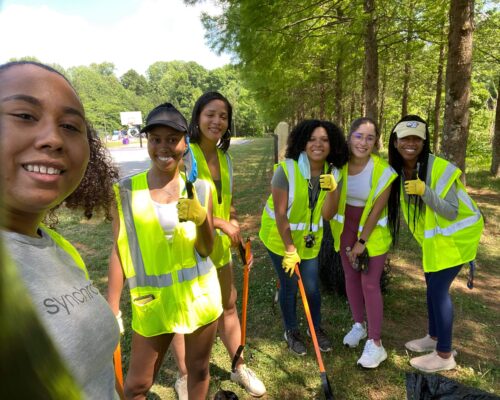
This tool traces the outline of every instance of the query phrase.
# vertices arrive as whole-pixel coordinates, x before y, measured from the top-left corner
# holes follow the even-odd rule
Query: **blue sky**
[[[46,63],[57,63],[65,67],[108,61],[115,63],[117,76],[132,68],[143,74],[148,66],[156,61],[169,61],[174,60],[195,61],[209,69],[221,66],[230,62],[229,55],[218,56],[211,51],[205,43],[203,28],[200,21],[200,15],[203,10],[215,15],[218,11],[210,0],[196,6],[185,6],[183,0],[0,0],[0,64],[13,57],[34,56]]]

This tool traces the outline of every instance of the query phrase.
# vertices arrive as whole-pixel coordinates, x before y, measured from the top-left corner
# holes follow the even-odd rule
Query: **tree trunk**
[[[387,64],[385,64],[383,68],[382,77],[382,86],[380,96],[380,108],[379,113],[378,124],[380,135],[379,142],[381,150],[384,146],[384,132],[383,134],[385,128],[384,123],[385,100],[386,89],[387,87]]]
[[[450,9],[450,29],[448,37],[448,60],[446,74],[446,94],[443,137],[442,142],[442,153],[444,157],[455,164],[464,172],[463,178],[465,181],[465,160],[469,126],[469,109],[471,85],[471,68],[474,0],[451,0]]]
[[[496,177],[500,176],[500,77],[497,89],[497,98],[496,105],[495,120],[494,131],[492,141],[492,159],[490,171],[491,174]]]
[[[438,66],[437,75],[436,91],[434,109],[434,119],[433,142],[433,151],[436,155],[439,151],[439,138],[440,124],[441,102],[442,97],[443,75],[444,62],[445,50],[445,44],[444,37],[446,29],[445,20],[443,17],[442,25],[440,45]]]
[[[353,121],[356,107],[357,99],[357,94],[354,90],[351,94],[350,101],[348,124],[349,123],[352,121]]]
[[[342,69],[343,55],[341,50],[337,59],[336,66],[336,71],[334,93],[334,105],[335,109],[334,112],[334,117],[335,121],[340,127],[344,127],[343,114],[343,89],[342,85],[343,79],[343,71]]]
[[[319,119],[324,120],[325,118],[325,108],[326,100],[325,85],[325,81],[323,77],[323,72],[319,75],[322,76],[321,83],[320,81],[319,88]]]
[[[359,114],[358,115],[362,116],[366,116],[366,110],[365,91],[366,93],[365,76],[366,66],[367,65],[363,64],[363,75],[362,80],[363,80],[361,88],[361,93],[359,93],[359,102],[358,102],[360,106]],[[351,118],[351,122],[353,120],[354,116]]]
[[[402,96],[401,113],[401,117],[408,115],[409,90],[411,75],[412,49],[411,42],[413,34],[413,15],[414,5],[412,1],[409,2],[407,33],[405,47],[405,59],[404,66],[403,85]]]
[[[367,15],[367,19],[365,35],[365,63],[364,90],[366,110],[365,115],[376,121],[378,114],[378,56],[375,9],[375,0],[364,0],[364,10]]]

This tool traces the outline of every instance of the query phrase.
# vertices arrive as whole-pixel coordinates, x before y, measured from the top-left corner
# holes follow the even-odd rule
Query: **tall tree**
[[[376,122],[378,115],[378,82],[379,78],[378,65],[377,27],[376,25],[375,0],[364,0],[364,11],[366,15],[365,48],[365,62],[364,66],[365,70],[364,79],[364,91],[366,110],[366,116],[371,118]]]
[[[136,95],[141,96],[146,94],[148,90],[148,85],[147,81],[145,77],[136,72],[134,69],[131,69],[126,72],[120,77],[120,81],[124,88],[133,91]]]
[[[494,131],[492,141],[492,159],[490,169],[491,174],[496,177],[500,176],[500,74],[498,79],[497,94],[495,111],[495,118]]]
[[[446,74],[446,89],[444,127],[442,142],[442,152],[443,156],[454,163],[465,172],[466,143],[468,138],[469,122],[469,109],[471,85],[473,30],[474,0],[451,0],[449,16],[450,20],[450,28],[448,38],[448,60]]]
[[[433,152],[438,154],[439,150],[439,140],[441,108],[441,104],[443,87],[443,76],[445,53],[445,40],[444,40],[446,29],[445,19],[443,15],[441,22],[441,34],[439,48],[439,55],[437,72],[436,83],[436,88],[434,106],[434,118],[433,141]]]

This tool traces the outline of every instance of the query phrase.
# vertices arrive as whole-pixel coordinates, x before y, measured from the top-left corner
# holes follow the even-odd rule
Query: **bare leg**
[[[184,335],[180,334],[175,334],[170,347],[177,367],[178,371],[180,377],[187,375],[187,369],[185,361],[185,344]]]
[[[194,332],[190,334],[184,335],[185,341],[185,347],[186,351],[185,358],[188,374],[188,391],[190,400],[206,399],[208,391],[210,378],[209,371],[209,362],[212,346],[214,342],[217,329],[217,320],[198,329]]]
[[[220,283],[223,309],[223,314],[219,317],[218,326],[218,333],[228,352],[232,361],[240,344],[241,338],[241,328],[236,307],[237,292],[233,282],[233,268],[231,262],[217,270],[219,282]],[[241,357],[236,365],[238,366],[244,362]]]
[[[152,385],[160,367],[167,350],[173,337],[173,334],[167,334],[146,338],[134,332],[132,336],[131,353],[129,367],[124,386],[124,390],[126,399],[134,399],[132,400],[146,399],[146,395]]]

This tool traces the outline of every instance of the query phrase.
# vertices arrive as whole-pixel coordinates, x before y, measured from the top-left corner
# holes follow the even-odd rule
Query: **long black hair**
[[[337,125],[332,122],[322,120],[311,119],[301,121],[291,132],[288,138],[287,147],[285,157],[298,160],[300,153],[305,150],[306,144],[310,139],[314,130],[319,127],[325,128],[328,136],[330,148],[330,152],[326,160],[329,163],[333,164],[335,167],[340,168],[347,162],[348,156],[348,150],[345,138],[343,132]]]
[[[218,148],[225,152],[228,150],[230,144],[232,120],[232,107],[228,99],[218,92],[214,91],[210,91],[205,93],[198,98],[193,109],[189,129],[190,142],[199,143],[201,135],[199,124],[200,115],[204,108],[213,100],[220,100],[224,102],[226,106],[228,115],[228,127],[217,145]]]
[[[393,126],[389,139],[388,150],[389,163],[394,169],[398,173],[398,177],[393,182],[388,203],[388,221],[393,239],[393,243],[395,243],[399,232],[400,220],[400,200],[401,176],[403,173],[404,161],[396,147],[395,143],[397,139],[395,128],[400,122],[407,121],[415,121],[423,123],[425,127],[426,138],[423,143],[423,147],[422,151],[419,155],[417,161],[418,165],[417,172],[419,179],[425,182],[427,174],[428,160],[431,153],[430,146],[430,137],[427,122],[417,115],[406,115]],[[414,232],[422,208],[424,204],[420,196],[409,196],[408,207],[415,207],[412,224],[408,224],[411,231]]]

